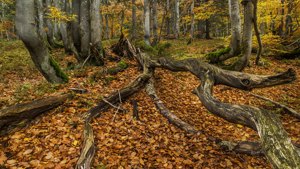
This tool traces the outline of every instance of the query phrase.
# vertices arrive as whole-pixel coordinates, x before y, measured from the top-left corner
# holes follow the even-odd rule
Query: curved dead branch
[[[261,139],[261,145],[265,155],[271,163],[274,168],[289,168],[291,169],[300,167],[300,156],[296,148],[292,143],[287,133],[284,129],[278,117],[273,115],[274,114],[264,110],[249,106],[231,105],[218,101],[213,97],[212,92],[214,84],[214,75],[209,72],[207,72],[203,78],[201,86],[196,89],[197,94],[204,106],[214,114],[223,118],[227,118],[228,114],[225,115],[225,112],[234,112],[238,114],[242,117],[247,118],[243,121],[249,121],[249,126],[255,125],[255,130],[256,128]],[[240,123],[240,118],[234,119],[230,118],[231,122]]]
[[[157,95],[155,91],[154,84],[154,78],[150,79],[148,84],[146,86],[146,91],[150,97],[151,97],[160,113],[166,118],[167,118],[170,123],[183,130],[189,133],[193,134],[200,133],[200,131],[198,130],[193,126],[183,121],[174,114],[169,111]]]
[[[270,76],[262,75],[256,75],[245,73],[221,69],[213,65],[204,62],[199,59],[195,58],[191,58],[183,60],[176,60],[169,58],[159,58],[158,60],[152,61],[151,65],[152,64],[156,66],[168,69],[172,71],[188,71],[190,72],[199,78],[202,79],[206,72],[209,71],[214,75],[214,80],[216,85],[221,84],[240,89],[245,90],[250,90],[256,88],[261,88],[278,85],[288,83],[294,81],[296,78],[296,74],[293,69],[289,69],[285,72],[275,75]]]

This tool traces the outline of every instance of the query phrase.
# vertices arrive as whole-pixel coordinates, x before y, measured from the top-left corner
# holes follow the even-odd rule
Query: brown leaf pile
[[[229,123],[224,120],[213,115],[204,108],[198,98],[190,92],[199,85],[199,81],[190,73],[174,73],[169,71],[158,69],[155,75],[155,85],[159,96],[168,108],[181,119],[193,125],[205,133],[198,135],[189,135],[170,124],[156,109],[152,101],[143,90],[136,94],[127,101],[122,102],[121,107],[129,111],[122,113],[113,108],[94,119],[92,123],[97,147],[93,166],[101,168],[186,168],[271,168],[264,157],[253,157],[224,151],[207,139],[209,135],[232,141],[249,140],[257,140],[258,136],[254,131],[242,126]],[[112,91],[124,87],[138,75],[137,67],[133,61],[126,61],[131,64],[128,69],[116,75],[109,85],[102,80],[95,82],[90,82],[90,77],[96,72],[104,68],[89,67],[79,71],[75,70],[70,72],[71,76],[71,82],[67,84],[58,86],[55,93],[66,92],[72,87],[79,87],[88,89],[89,93],[76,95],[74,99],[68,101],[63,105],[38,119],[28,127],[8,136],[1,137],[0,164],[10,168],[70,168],[74,167],[79,156],[82,142],[83,122],[82,116],[104,96],[108,96]],[[266,96],[280,102],[285,102],[300,112],[299,102],[300,94],[299,90],[300,80],[296,81],[290,84],[263,89],[257,89],[252,92]],[[253,105],[267,107],[265,102],[259,100],[242,91],[222,86],[216,86],[214,92],[215,96],[225,102]],[[9,98],[13,95],[17,83],[28,83],[37,84],[44,83],[42,78],[35,74],[31,77],[21,78],[16,75],[5,84],[1,84],[0,92],[5,94],[0,97],[10,104]],[[272,59],[272,67],[259,67],[253,66],[245,71],[258,74],[274,74],[273,67],[284,69],[293,66],[299,76],[300,71],[299,67],[280,63]],[[287,115],[283,115],[282,120],[293,141],[300,143],[299,136],[299,121]],[[131,100],[138,100],[140,122],[133,118]],[[35,93],[29,93],[28,98],[36,98]],[[115,63],[108,63],[108,67],[115,65]],[[54,94],[52,92],[47,92],[45,96]]]

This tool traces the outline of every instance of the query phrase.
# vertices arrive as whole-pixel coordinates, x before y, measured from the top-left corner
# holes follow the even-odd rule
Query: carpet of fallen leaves
[[[96,151],[93,166],[97,168],[244,168],[248,169],[257,168],[271,168],[265,157],[256,157],[228,152],[222,150],[212,142],[208,140],[208,135],[231,141],[257,140],[258,136],[255,132],[248,128],[228,122],[209,113],[201,104],[198,98],[192,93],[193,89],[199,85],[199,80],[189,73],[182,72],[176,73],[157,68],[155,76],[155,84],[158,95],[169,109],[183,120],[193,125],[205,134],[193,135],[187,134],[169,123],[156,109],[152,101],[143,89],[131,97],[126,101],[122,101],[121,107],[127,110],[126,114],[113,108],[103,113],[92,121],[95,137]],[[137,77],[139,73],[134,61],[126,60],[130,65],[128,69],[116,75],[108,82],[104,80],[91,81],[91,77],[97,72],[104,68],[87,67],[79,70],[68,71],[71,80],[68,84],[52,86],[53,90],[46,91],[42,97],[69,92],[68,88],[83,88],[89,91],[85,94],[76,94],[74,98],[69,100],[61,106],[38,118],[27,127],[7,136],[1,136],[0,141],[1,145],[0,152],[0,163],[2,167],[11,168],[70,168],[74,167],[79,156],[82,142],[83,128],[83,115],[102,98],[108,95],[112,92],[125,86]],[[2,103],[11,104],[33,100],[40,97],[36,91],[38,86],[45,84],[44,80],[36,71],[28,76],[21,76],[16,72],[12,72],[5,75],[5,83],[0,83],[0,99]],[[262,89],[256,89],[251,92],[268,97],[276,101],[284,103],[299,111],[300,82],[298,78],[294,83]],[[223,101],[238,104],[245,104],[258,106],[279,112],[272,104],[257,99],[245,92],[224,86],[216,86],[214,90],[215,97]],[[258,74],[273,74],[293,67],[299,76],[300,72],[299,65],[290,62],[286,63],[269,58],[269,65],[258,67],[254,65],[246,70],[246,72]],[[300,121],[288,115],[282,115],[282,120],[293,141],[300,143]],[[15,96],[20,84],[29,84],[32,86],[21,101],[17,100]],[[134,119],[132,115],[133,111],[132,100],[137,100],[140,120]],[[72,56],[63,58],[65,62],[72,61]],[[111,67],[117,63],[109,62],[105,67]]]

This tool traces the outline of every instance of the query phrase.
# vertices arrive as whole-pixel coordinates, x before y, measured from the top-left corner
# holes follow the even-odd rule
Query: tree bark
[[[179,6],[180,8],[180,3],[179,1],[181,0],[175,0],[175,8],[174,13],[175,11],[175,17],[174,15],[175,19],[175,33],[176,39],[178,39],[180,34],[180,11]]]
[[[132,0],[132,33],[131,38],[134,39],[136,38],[136,19],[137,21],[136,14],[136,9],[137,11],[136,6],[135,0]]]
[[[254,13],[253,23],[256,37],[257,38],[258,46],[259,47],[257,53],[255,63],[257,66],[259,63],[263,48],[262,43],[262,42],[259,29],[258,27],[257,18],[257,6],[258,0],[252,0],[252,1],[254,8],[253,7],[254,11],[253,13]]]
[[[242,71],[245,67],[249,65],[249,60],[251,55],[252,49],[252,36],[253,10],[253,3],[250,1],[252,0],[243,0],[242,3],[244,7],[244,26],[243,30],[242,47],[242,56],[239,57],[239,60],[232,65],[232,69],[238,71]]]
[[[144,30],[145,32],[144,36],[144,40],[147,45],[150,45],[150,5],[149,0],[144,0],[144,20],[145,18],[144,25]]]
[[[74,42],[74,45],[79,53],[81,52],[81,48],[80,45],[81,47],[80,32],[80,0],[72,0],[72,14],[75,15],[76,15],[76,19],[74,21],[73,20],[71,24],[72,32],[72,38]],[[80,62],[82,61],[80,57],[78,59],[79,63]]]
[[[153,34],[154,38],[153,39],[152,46],[155,46],[157,44],[158,40],[158,32],[157,28],[158,30],[158,24],[157,7],[158,3],[157,5],[157,0],[153,0],[152,3],[153,3],[152,6],[153,14],[152,12],[153,16]]]
[[[191,43],[193,41],[194,37],[194,31],[195,27],[194,29],[195,25],[195,16],[194,12],[195,0],[192,0],[191,9],[191,19],[192,17],[191,22],[191,26],[190,35]]]
[[[229,0],[229,11],[231,27],[231,34],[230,49],[231,47],[230,55],[234,56],[235,55],[239,55],[241,52],[241,22],[239,6],[239,1],[237,0]]]
[[[80,7],[80,29],[81,47],[81,52],[80,54],[83,60],[89,59],[90,55],[90,43],[91,39],[90,24],[90,1],[88,0],[81,0]]]
[[[72,95],[66,94],[65,95],[55,96],[37,100],[29,103],[19,104],[0,110],[0,127],[1,131],[0,135],[4,135],[16,130],[17,128],[26,126],[26,125],[36,117],[48,111],[57,107],[65,102]]]
[[[75,48],[72,36],[72,28],[71,23],[70,21],[66,21],[64,22],[60,22],[59,24],[60,30],[62,37],[63,42],[64,44],[65,52],[68,54],[74,54],[77,60],[80,61],[79,56],[79,55],[76,48]],[[69,0],[63,0],[61,4],[61,10],[65,11],[67,15],[71,14],[71,5]]]
[[[24,0],[18,0],[16,4],[16,26],[18,34],[20,38],[23,42],[28,50],[34,63],[37,68],[47,80],[51,83],[63,83],[68,81],[67,77],[62,71],[54,60],[54,59],[50,57],[47,46],[41,36],[38,32],[37,28],[37,24],[35,18],[36,10],[34,0],[22,1]]]
[[[101,39],[101,17],[100,12],[101,0],[91,0],[90,15],[91,23],[91,53],[93,60],[92,62],[96,63],[94,64],[97,65],[103,65],[104,63],[104,50],[102,46]]]

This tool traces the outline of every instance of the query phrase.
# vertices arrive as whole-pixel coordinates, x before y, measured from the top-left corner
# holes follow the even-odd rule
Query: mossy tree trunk
[[[39,33],[37,28],[37,24],[35,19],[36,17],[36,13],[35,0],[17,0],[16,7],[16,26],[18,34],[20,38],[23,42],[28,50],[34,63],[37,68],[47,80],[51,83],[63,83],[68,81],[67,77],[62,71],[56,62],[51,57],[48,51],[48,48],[45,41],[46,41]]]

